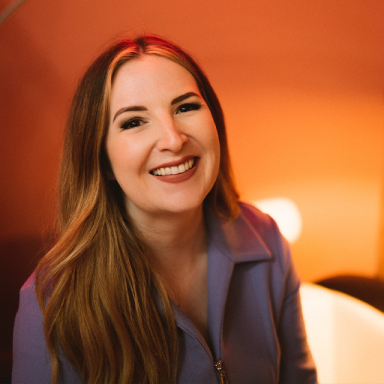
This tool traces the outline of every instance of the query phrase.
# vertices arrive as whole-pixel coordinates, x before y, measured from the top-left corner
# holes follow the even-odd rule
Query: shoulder
[[[241,203],[241,217],[253,228],[270,253],[271,257],[269,261],[260,266],[263,274],[269,278],[267,279],[270,289],[271,299],[275,304],[275,314],[279,313],[283,301],[290,300],[294,297],[297,297],[300,285],[300,278],[294,265],[291,255],[289,243],[282,235],[275,220],[255,207],[249,204]],[[258,280],[262,280],[260,276]]]
[[[243,227],[239,233],[239,237],[244,231],[244,224],[250,228],[254,231],[254,236],[258,238],[270,255],[269,263],[265,266],[271,274],[271,281],[277,281],[281,278],[283,282],[287,279],[290,283],[288,284],[297,289],[299,281],[296,271],[294,267],[291,255],[289,243],[282,235],[277,224],[273,218],[259,210],[258,208],[246,203],[240,203],[241,213],[237,221],[238,223],[245,222],[239,226]],[[247,244],[248,240],[243,237],[243,241]]]
[[[43,326],[43,318],[41,310],[37,301],[35,290],[35,273],[33,273],[24,284],[20,291],[20,297],[19,306],[14,325],[13,344],[13,354],[14,358],[13,369],[13,382],[17,383],[28,382],[35,382],[48,383],[50,379],[49,356],[45,344],[45,340]]]
[[[21,288],[19,306],[14,325],[13,342],[13,370],[12,375],[14,384],[34,383],[49,384],[51,381],[51,364],[48,350],[45,342],[43,313],[42,313],[36,297],[35,286],[35,271],[27,280]],[[65,383],[81,383],[80,377],[76,370],[71,366],[66,358],[59,354],[61,366],[58,382]]]
[[[281,235],[277,225],[274,219],[269,215],[264,213],[260,210],[254,206],[248,203],[240,202],[239,204],[241,209],[240,218],[244,219],[256,230],[261,234],[269,234],[280,237]]]
[[[243,221],[248,226],[254,230],[263,242],[273,256],[282,255],[285,259],[289,254],[289,245],[287,241],[282,235],[276,222],[272,217],[250,204],[241,202],[240,205],[241,213],[236,223],[240,223]]]
[[[269,216],[250,204],[244,203],[239,203],[240,207],[240,214],[236,219],[226,220],[221,219],[211,212],[208,215],[208,228],[210,235],[210,241],[214,242],[234,263],[250,262],[269,261],[270,266],[274,265],[276,268],[285,270],[289,260],[289,248],[286,241],[281,234],[275,221]]]
[[[34,271],[25,282],[21,288],[21,292],[31,290],[31,289],[34,290],[35,286],[35,281],[36,271]]]
[[[36,297],[35,286],[35,271],[27,280],[22,287],[20,291],[19,307],[18,310],[15,323],[15,333],[22,330],[24,332],[26,328],[30,330],[33,329],[36,331],[36,327],[40,329],[42,322],[42,314]],[[29,337],[33,337],[33,334],[29,336]]]

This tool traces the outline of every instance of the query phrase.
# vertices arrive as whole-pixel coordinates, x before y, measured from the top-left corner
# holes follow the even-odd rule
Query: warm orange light
[[[277,223],[281,232],[284,236],[291,244],[295,242],[300,235],[302,227],[302,221],[301,216],[299,210],[296,205],[293,201],[287,198],[271,198],[253,202],[259,209],[265,213],[269,214]]]

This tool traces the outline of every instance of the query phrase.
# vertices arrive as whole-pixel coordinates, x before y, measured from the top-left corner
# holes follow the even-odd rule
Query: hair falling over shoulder
[[[191,57],[174,44],[154,36],[143,36],[133,40],[125,39],[110,47],[92,64],[80,82],[73,100],[67,124],[59,183],[59,202],[57,242],[39,263],[36,274],[36,294],[43,312],[46,343],[51,357],[53,384],[57,382],[60,367],[59,350],[79,372],[85,382],[90,384],[125,383],[175,383],[177,373],[178,343],[176,327],[168,296],[160,278],[147,262],[148,250],[137,234],[125,211],[120,187],[108,178],[109,164],[104,149],[104,140],[109,121],[109,101],[113,76],[121,65],[144,54],[151,54],[163,56],[185,67],[194,77],[210,109],[218,131],[221,149],[221,159],[219,175],[213,188],[206,198],[205,204],[210,204],[221,217],[232,218],[238,214],[237,195],[232,178],[223,114],[218,99],[204,74]]]

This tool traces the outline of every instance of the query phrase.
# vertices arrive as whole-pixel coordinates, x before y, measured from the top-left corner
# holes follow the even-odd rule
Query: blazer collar
[[[272,259],[272,254],[262,239],[260,235],[246,217],[243,213],[235,220],[226,220],[220,219],[212,210],[208,209],[205,212],[205,217],[209,238],[208,261],[208,326],[212,344],[213,350],[211,351],[200,333],[192,322],[171,300],[171,304],[177,326],[182,329],[198,341],[211,359],[221,359],[223,351],[222,341],[224,312],[227,295],[235,263],[258,261],[267,261]],[[158,292],[156,291],[155,298],[160,311],[164,314],[164,308]]]
[[[271,252],[259,234],[254,227],[245,216],[244,214],[240,214],[238,218],[234,220],[225,220],[218,217],[213,211],[209,209],[206,213],[206,222],[209,234],[209,239],[234,263],[271,260],[272,256]]]
[[[240,215],[236,220],[224,220],[219,218],[211,209],[207,209],[205,213],[205,217],[208,233],[209,242],[208,257],[208,328],[211,339],[213,351],[212,352],[216,360],[222,358],[223,350],[222,339],[223,333],[224,315],[227,297],[234,268],[236,264],[247,262],[268,261],[272,259],[272,255],[261,236],[243,212]],[[245,207],[241,205],[242,211]]]

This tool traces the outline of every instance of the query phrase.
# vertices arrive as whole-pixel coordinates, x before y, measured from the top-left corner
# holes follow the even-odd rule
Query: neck
[[[183,276],[184,272],[191,270],[207,253],[207,239],[202,206],[197,209],[192,211],[174,214],[163,214],[153,217],[141,217],[135,220],[135,224],[142,238],[151,250],[151,261],[155,269],[163,276]]]

